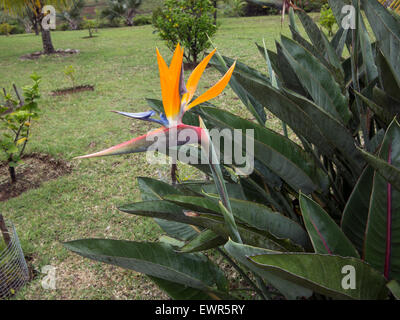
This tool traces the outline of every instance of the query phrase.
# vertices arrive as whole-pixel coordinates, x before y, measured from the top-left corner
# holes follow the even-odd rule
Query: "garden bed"
[[[16,197],[29,190],[38,188],[43,182],[55,179],[71,172],[71,166],[66,162],[62,160],[57,160],[46,154],[32,153],[34,154],[29,154],[23,157],[23,164],[22,164],[16,168],[17,178],[17,182],[13,184],[10,181],[7,163],[0,163],[0,202]]]

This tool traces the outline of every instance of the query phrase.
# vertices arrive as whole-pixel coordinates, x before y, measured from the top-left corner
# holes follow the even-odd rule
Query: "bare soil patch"
[[[43,51],[40,51],[36,52],[24,55],[19,58],[22,60],[34,60],[38,59],[42,56],[48,55],[49,54],[45,54]],[[79,53],[79,50],[73,49],[64,49],[66,50],[61,49],[57,49],[52,55],[63,56],[68,56]]]
[[[94,86],[92,85],[79,85],[81,86],[77,86],[68,88],[58,89],[54,91],[51,92],[52,97],[53,96],[57,96],[71,94],[86,91],[94,91]]]
[[[19,165],[16,169],[17,182],[13,184],[10,181],[7,163],[0,163],[0,202],[16,197],[29,190],[38,188],[43,182],[55,179],[71,172],[72,168],[70,164],[63,160],[57,160],[46,154],[34,153],[23,156],[23,164]]]

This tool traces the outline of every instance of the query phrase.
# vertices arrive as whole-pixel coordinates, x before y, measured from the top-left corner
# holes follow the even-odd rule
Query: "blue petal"
[[[152,118],[156,113],[155,111],[151,110],[151,111],[136,113],[131,113],[116,111],[112,111],[114,112],[121,115],[131,118],[142,120],[146,121],[153,122],[160,124],[164,126],[168,126],[168,121],[164,114],[160,114],[160,119],[156,119]]]
[[[155,115],[156,113],[156,112],[151,110],[151,111],[136,113],[129,113],[125,112],[113,111],[121,115],[132,118],[137,119],[147,120],[149,118]]]

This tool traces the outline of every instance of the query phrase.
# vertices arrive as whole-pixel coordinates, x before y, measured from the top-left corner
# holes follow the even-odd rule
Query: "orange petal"
[[[197,89],[198,84],[201,77],[211,58],[212,58],[216,51],[216,49],[214,49],[195,69],[192,73],[187,82],[186,87],[188,91],[189,92],[182,97],[182,102],[186,104],[187,103],[189,103],[192,99]]]
[[[221,79],[211,88],[199,97],[188,106],[187,109],[188,110],[202,103],[212,99],[219,95],[225,88],[228,84],[230,80],[234,70],[236,64],[236,60],[235,62]]]
[[[180,95],[179,88],[181,76],[183,59],[183,50],[179,43],[176,48],[169,68],[170,80],[170,96],[171,106],[168,114],[166,115],[168,119],[174,119],[179,115],[180,111]]]
[[[159,69],[160,77],[160,81],[164,111],[166,115],[170,114],[171,112],[171,107],[172,103],[171,98],[171,85],[169,73],[169,69],[161,55],[158,49],[156,49],[157,53],[157,58]]]

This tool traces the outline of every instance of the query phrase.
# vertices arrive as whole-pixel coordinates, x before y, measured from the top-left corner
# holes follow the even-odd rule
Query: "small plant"
[[[161,39],[165,40],[171,52],[179,42],[185,49],[185,58],[187,62],[196,65],[201,54],[210,47],[207,35],[211,38],[216,32],[218,27],[214,25],[213,14],[215,10],[210,0],[166,0],[162,9],[155,12],[153,18],[153,24],[155,28],[159,33]]]
[[[30,131],[32,120],[37,120],[39,110],[37,101],[40,97],[39,90],[40,76],[33,74],[30,76],[34,83],[32,86],[24,87],[24,98],[21,97],[15,85],[13,86],[16,95],[16,99],[4,89],[3,90],[4,104],[0,104],[0,149],[5,153],[9,169],[11,181],[13,184],[17,181],[15,169],[20,163],[30,136]]]
[[[136,26],[148,25],[152,24],[152,17],[148,15],[137,15],[133,21],[133,25]]]
[[[328,4],[322,6],[321,10],[319,24],[323,27],[328,31],[329,35],[329,36],[333,36],[333,28],[336,23],[336,20],[331,8],[330,7]]]
[[[6,35],[7,37],[11,33],[14,28],[14,27],[7,23],[3,23],[1,24],[0,25],[0,34]]]
[[[76,72],[75,68],[71,65],[67,66],[66,66],[64,70],[64,74],[65,74],[67,78],[69,78],[72,84],[72,88],[74,88],[76,87],[75,76]]]

